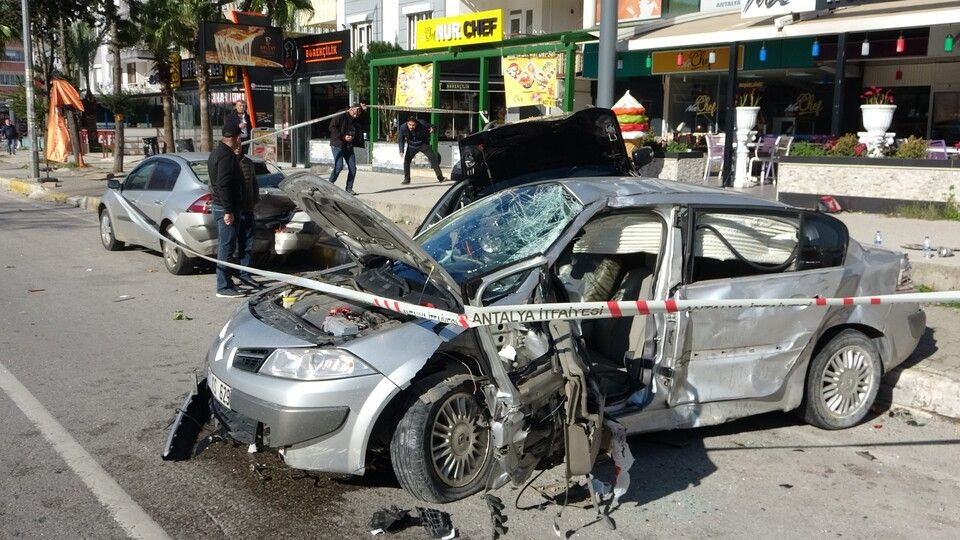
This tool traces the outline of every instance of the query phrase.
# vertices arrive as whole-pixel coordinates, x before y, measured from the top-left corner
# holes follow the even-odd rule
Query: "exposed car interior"
[[[664,224],[657,215],[640,213],[610,215],[598,218],[587,224],[576,239],[558,261],[555,271],[562,289],[558,294],[573,302],[592,302],[650,300],[664,233]],[[656,333],[653,318],[640,316],[586,320],[579,322],[582,339],[588,352],[592,371],[598,378],[609,403],[626,400],[637,391],[649,386],[650,369],[644,369],[646,364],[652,363],[652,348],[647,347],[647,335],[652,339]]]

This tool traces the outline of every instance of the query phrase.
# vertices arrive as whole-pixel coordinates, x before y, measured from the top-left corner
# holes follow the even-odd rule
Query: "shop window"
[[[933,100],[931,131],[930,139],[939,140],[944,140],[951,145],[956,144],[960,139],[960,91],[935,92]]]
[[[407,15],[407,22],[408,50],[414,50],[416,47],[416,22],[430,19],[432,15],[432,11],[421,12]]]
[[[799,240],[799,216],[795,214],[733,213],[703,212],[696,216],[693,251],[693,282],[716,279],[727,279],[795,270]]]
[[[897,105],[890,131],[895,132],[899,138],[913,136],[924,138],[927,132],[928,116],[930,101],[930,86],[919,86],[917,87],[898,87],[893,89],[894,100]]]
[[[511,10],[510,12],[509,31],[510,37],[515,37],[533,34],[533,10]]]
[[[361,22],[352,25],[352,53],[361,50],[366,50],[371,40],[372,26],[371,22]]]

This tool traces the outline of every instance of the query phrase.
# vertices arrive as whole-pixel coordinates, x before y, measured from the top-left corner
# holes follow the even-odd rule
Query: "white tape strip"
[[[223,261],[201,254],[174,240],[164,237],[150,221],[118,192],[118,199],[133,221],[158,239],[175,244],[188,253],[223,266],[244,271],[293,285],[323,292],[342,298],[404,314],[449,324],[456,324],[466,328],[517,322],[523,323],[559,320],[576,320],[625,317],[706,309],[852,306],[913,303],[923,304],[960,301],[960,291],[896,294],[872,296],[829,298],[816,297],[812,298],[733,299],[717,300],[683,300],[584,302],[480,307],[464,306],[465,313],[461,314],[426,306],[421,306],[370,294],[288,274],[263,270]]]

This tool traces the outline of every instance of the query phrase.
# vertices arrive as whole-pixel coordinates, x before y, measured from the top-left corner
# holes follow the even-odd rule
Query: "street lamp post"
[[[37,180],[40,176],[35,124],[34,91],[34,82],[32,60],[32,41],[30,33],[30,16],[28,0],[21,0],[22,16],[22,38],[24,51],[26,104],[27,114],[27,133],[30,144],[30,154],[31,178]]]

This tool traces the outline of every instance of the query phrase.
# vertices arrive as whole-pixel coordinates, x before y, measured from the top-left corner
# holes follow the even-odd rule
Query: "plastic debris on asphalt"
[[[629,471],[634,462],[631,450],[626,440],[626,428],[620,423],[610,419],[606,419],[604,423],[611,433],[611,442],[609,453],[615,464],[615,479],[613,487],[614,502],[619,502],[619,500],[629,489],[631,479]]]

